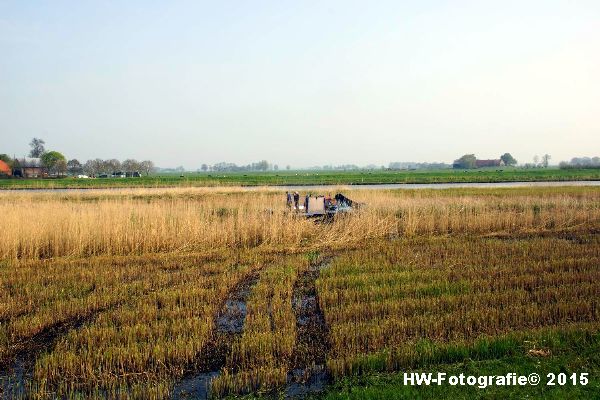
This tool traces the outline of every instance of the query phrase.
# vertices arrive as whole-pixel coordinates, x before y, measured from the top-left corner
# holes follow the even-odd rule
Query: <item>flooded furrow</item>
[[[51,326],[44,329],[24,342],[19,344],[15,350],[0,364],[0,399],[5,400],[17,398],[26,398],[33,384],[33,374],[36,361],[40,354],[46,351],[51,351],[62,337],[66,335],[70,330],[81,328],[83,325],[92,321],[101,313],[108,309],[100,309],[84,316],[79,316]]]
[[[240,336],[243,330],[247,309],[247,300],[254,286],[259,280],[259,271],[254,271],[233,288],[215,319],[215,334],[196,362],[188,368],[189,370],[180,381],[175,384],[172,398],[176,400],[181,399],[206,399],[210,396],[209,389],[211,380],[220,374],[221,369],[225,366],[227,356],[236,337]]]
[[[328,330],[323,313],[319,306],[318,297],[315,284],[321,270],[328,267],[331,260],[331,256],[311,265],[299,276],[294,286],[292,301],[293,309],[296,315],[297,329],[296,345],[292,358],[292,368],[288,375],[288,382],[285,389],[285,398],[302,398],[322,391],[330,380],[325,366],[326,358],[329,349],[328,336]]]
[[[13,348],[0,363],[0,400],[19,398],[27,398],[31,396],[30,392],[34,389],[36,384],[33,379],[34,369],[37,360],[42,353],[51,353],[61,338],[65,337],[71,330],[77,330],[88,324],[93,323],[101,314],[120,307],[135,299],[122,299],[89,312],[54,324],[43,329],[38,333],[15,344]],[[140,293],[140,297],[148,295],[158,289],[152,288]],[[165,288],[173,286],[172,284],[166,284]]]

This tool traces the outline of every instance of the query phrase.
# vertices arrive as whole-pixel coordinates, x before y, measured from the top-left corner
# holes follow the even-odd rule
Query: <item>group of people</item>
[[[300,197],[299,193],[295,190],[292,194],[288,191],[286,191],[286,201],[287,207],[291,209],[293,205],[294,210],[298,210],[299,208],[299,201]],[[306,195],[306,196],[304,207],[306,210],[308,206],[308,201],[309,195]]]

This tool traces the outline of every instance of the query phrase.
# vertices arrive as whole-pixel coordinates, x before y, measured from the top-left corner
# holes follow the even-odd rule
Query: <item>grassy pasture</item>
[[[324,349],[324,368],[329,378],[329,389],[318,396],[332,398],[497,397],[516,396],[593,397],[599,393],[600,300],[600,187],[554,187],[548,188],[354,191],[346,194],[368,205],[358,213],[320,225],[287,214],[281,190],[247,192],[234,188],[192,188],[120,190],[73,193],[0,192],[3,238],[0,242],[0,371],[9,371],[19,359],[28,371],[25,396],[37,398],[165,398],[172,395],[179,380],[215,369],[221,373],[207,382],[212,396],[277,396],[283,393],[299,354],[315,332],[302,328],[294,298],[311,281],[326,340],[314,348]],[[406,388],[397,372],[408,370],[506,374],[510,372],[590,372],[590,383],[587,387],[469,388]],[[242,333],[229,335],[224,354],[215,354],[219,328],[216,319],[230,297],[251,275],[259,277],[249,289]],[[0,375],[0,390],[6,390],[6,376]],[[314,277],[306,272],[322,264]]]
[[[50,179],[0,179],[0,189],[55,188],[100,188],[151,187],[236,186],[308,185],[316,184],[335,185],[384,184],[397,183],[455,183],[478,182],[553,181],[586,180],[600,180],[600,169],[573,169],[563,170],[555,168],[539,169],[493,168],[484,168],[473,170],[453,170],[391,171],[376,170],[370,171],[297,171],[214,173],[184,173],[182,178],[177,174],[167,174],[136,178],[76,179],[72,178]]]

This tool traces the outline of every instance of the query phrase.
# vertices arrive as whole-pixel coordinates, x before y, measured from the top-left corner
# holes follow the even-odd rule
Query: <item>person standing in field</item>
[[[300,197],[298,192],[296,191],[293,196],[294,202],[294,208],[297,210],[299,206],[299,199]]]
[[[291,208],[292,204],[292,196],[290,192],[288,191],[286,191],[286,204],[288,208]]]

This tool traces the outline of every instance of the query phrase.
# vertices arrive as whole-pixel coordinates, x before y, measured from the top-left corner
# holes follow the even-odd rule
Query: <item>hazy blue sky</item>
[[[33,136],[44,138],[48,148],[60,150],[69,158],[123,158],[153,159],[157,165],[197,168],[203,163],[229,161],[243,164],[263,158],[282,165],[303,166],[334,163],[385,164],[391,161],[450,161],[467,152],[485,159],[509,150],[519,161],[530,162],[534,154],[551,153],[554,163],[573,156],[600,155],[600,1],[521,0],[517,1],[228,1],[0,1],[0,153],[24,155]]]

